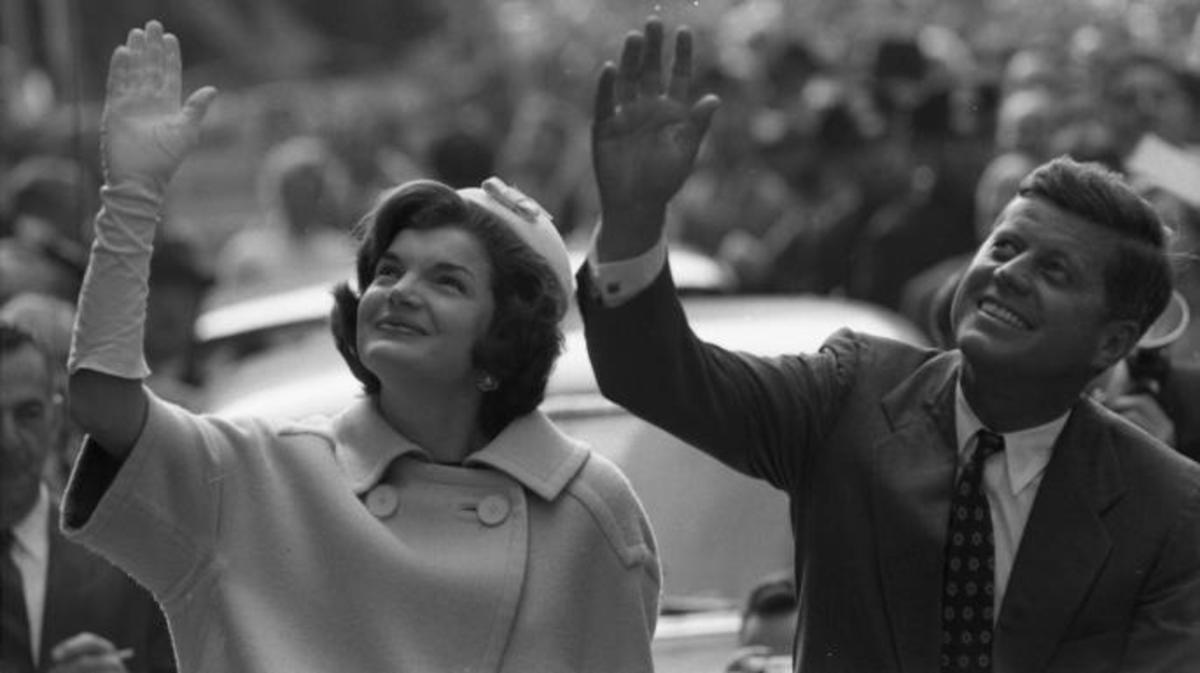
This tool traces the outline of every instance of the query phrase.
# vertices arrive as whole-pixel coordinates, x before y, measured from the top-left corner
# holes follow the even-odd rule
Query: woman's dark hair
[[[473,365],[496,379],[499,388],[484,394],[480,412],[480,427],[490,439],[516,418],[536,409],[543,399],[548,378],[562,347],[560,320],[566,309],[566,295],[549,265],[503,223],[485,209],[459,196],[456,191],[439,182],[423,180],[406,183],[384,194],[373,209],[359,222],[355,233],[359,240],[356,268],[357,293],[344,282],[335,287],[331,323],[335,345],[368,395],[375,396],[380,392],[381,381],[363,365],[357,354],[357,312],[361,292],[372,283],[378,262],[398,233],[406,229],[427,230],[450,226],[465,230],[481,241],[493,269],[492,288],[495,306],[491,326],[473,353]]]
[[[1060,157],[1037,168],[1022,181],[1018,191],[1021,197],[1042,199],[1070,213],[1119,235],[1121,242],[1104,273],[1106,294],[1110,315],[1116,318],[1137,320],[1143,334],[1167,305],[1171,291],[1171,273],[1166,248],[1166,229],[1153,207],[1126,185],[1121,176],[1096,164],[1078,162],[1066,157]]]

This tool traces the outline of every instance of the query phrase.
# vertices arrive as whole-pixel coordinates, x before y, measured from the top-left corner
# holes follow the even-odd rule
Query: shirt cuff
[[[597,225],[594,233],[587,260],[593,286],[597,288],[602,305],[611,308],[622,305],[650,286],[661,272],[667,261],[667,244],[664,235],[647,251],[633,258],[605,263],[599,262],[595,242],[603,222]]]

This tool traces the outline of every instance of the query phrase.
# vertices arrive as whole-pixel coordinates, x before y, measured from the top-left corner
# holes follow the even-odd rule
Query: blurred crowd
[[[1160,207],[1175,236],[1178,292],[1192,316],[1200,310],[1200,36],[1156,44],[1137,25],[1075,24],[1051,34],[1025,35],[1009,30],[1007,41],[983,43],[943,24],[918,22],[855,39],[855,59],[828,49],[829,40],[787,29],[787,4],[745,1],[696,28],[707,55],[695,77],[696,91],[718,93],[723,102],[695,172],[669,215],[673,246],[703,253],[730,270],[734,292],[797,292],[833,295],[870,302],[903,313],[940,342],[940,315],[949,283],[1028,170],[1050,157],[1066,153],[1120,170]],[[159,393],[181,402],[196,402],[202,382],[193,358],[193,322],[205,306],[341,279],[349,265],[356,204],[368,204],[379,188],[418,176],[432,176],[454,186],[474,185],[495,173],[541,201],[574,247],[585,248],[598,214],[588,149],[592,79],[606,45],[589,43],[589,35],[556,28],[525,6],[526,14],[495,16],[491,29],[436,36],[404,52],[403,64],[382,75],[268,84],[224,92],[194,165],[179,179],[154,256],[146,347]],[[65,344],[69,311],[82,277],[98,186],[94,149],[95,118],[81,105],[72,132],[62,132],[62,115],[29,113],[54,97],[30,77],[6,78],[4,146],[0,150],[0,305],[20,306]],[[1174,361],[1200,364],[1200,320],[1163,326],[1172,338],[1162,348]],[[1157,17],[1158,23],[1200,23],[1194,11]]]

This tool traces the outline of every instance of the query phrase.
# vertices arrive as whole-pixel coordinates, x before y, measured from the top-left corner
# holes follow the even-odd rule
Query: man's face
[[[59,405],[53,394],[49,367],[43,355],[32,344],[26,344],[0,357],[0,469],[0,528],[9,528],[25,516],[36,501],[41,480],[43,465],[57,435],[60,418]]]
[[[953,302],[952,317],[956,341],[970,365],[1010,375],[1068,379],[1085,379],[1122,357],[1129,335],[1129,323],[1109,318],[1103,274],[1119,243],[1117,235],[1042,200],[1018,197],[1005,208],[990,236],[981,246],[964,275]]]
[[[1153,133],[1174,144],[1182,144],[1188,141],[1195,111],[1193,104],[1186,93],[1172,74],[1150,64],[1143,64],[1128,68],[1120,76],[1114,87],[1114,101],[1122,122],[1144,132]]]

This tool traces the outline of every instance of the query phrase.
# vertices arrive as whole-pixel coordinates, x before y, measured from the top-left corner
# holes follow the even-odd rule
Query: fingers
[[[82,632],[57,644],[51,651],[53,666],[51,670],[55,673],[119,673],[126,670],[123,659],[130,654],[129,650],[120,651],[108,640],[92,633]]]
[[[163,93],[168,96],[174,96],[171,100],[178,100],[181,65],[179,57],[178,40],[172,35],[165,32],[161,23],[152,19],[143,27],[130,30],[125,45],[117,50],[125,53],[118,73],[115,62],[110,65],[110,85],[114,83],[112,79],[114,72],[122,76],[122,82],[129,87],[142,87],[150,91]]]
[[[641,94],[647,96],[657,96],[662,94],[663,90],[662,59],[663,27],[661,21],[653,17],[646,22],[638,81],[638,89]]]
[[[687,101],[691,85],[692,69],[693,39],[690,30],[682,26],[676,33],[675,52],[672,66],[672,70],[667,92],[668,96],[679,101]]]
[[[130,51],[139,54],[145,49],[145,31],[140,28],[132,28],[128,35],[126,45]]]
[[[217,90],[211,86],[206,86],[192,93],[184,103],[182,109],[183,118],[187,124],[194,126],[199,126],[207,112],[212,102],[217,97]]]
[[[648,97],[660,96],[665,93],[675,101],[686,102],[689,98],[693,68],[693,35],[687,27],[680,27],[676,33],[674,53],[669,80],[664,83],[663,56],[663,47],[665,40],[663,23],[656,17],[650,17],[642,33],[634,31],[627,35],[622,50],[615,80],[615,100],[618,105],[630,104],[639,96]]]
[[[131,71],[133,67],[131,53],[128,47],[120,46],[114,50],[110,62],[107,84],[107,91],[110,98],[115,97],[130,86],[132,75]]]
[[[615,97],[614,88],[617,77],[616,66],[610,62],[606,62],[603,67],[598,82],[594,105],[593,123],[597,125],[606,121],[612,117],[615,111]]]
[[[116,648],[111,642],[104,638],[88,632],[82,632],[57,644],[51,651],[51,656],[54,661],[59,662],[82,656],[116,653]]]
[[[712,94],[707,94],[694,104],[689,112],[689,119],[696,130],[699,138],[703,138],[707,132],[714,114],[720,105],[720,98]]]
[[[143,86],[149,79],[146,64],[146,35],[144,30],[140,28],[134,28],[129,32],[125,47],[128,54],[128,65],[125,78],[126,90],[131,90]]]
[[[173,34],[167,33],[163,38],[164,65],[168,74],[181,73],[177,76],[168,77],[166,83],[167,89],[166,94],[172,100],[179,100],[181,95],[182,79],[182,63],[180,47],[177,39]]]
[[[166,68],[166,50],[164,46],[164,37],[162,25],[156,21],[151,21],[146,24],[145,33],[145,61],[147,68],[148,84],[155,90],[160,89],[170,77],[170,71],[164,72]]]
[[[121,659],[113,654],[93,656],[84,656],[56,665],[49,669],[49,673],[127,673],[128,671]]]
[[[621,105],[632,103],[635,99],[637,91],[637,81],[642,57],[643,43],[643,36],[636,32],[631,32],[626,38],[621,55],[619,68],[615,83],[615,94],[617,103]]]

